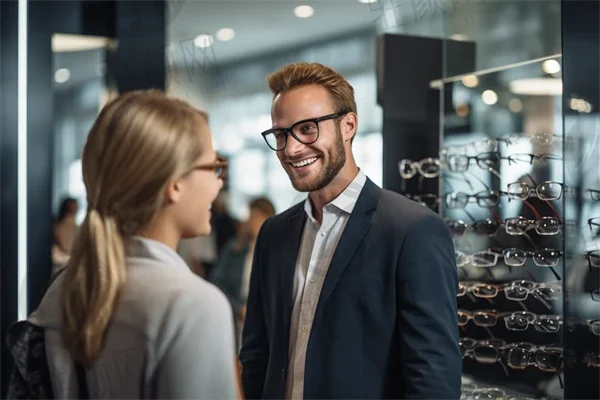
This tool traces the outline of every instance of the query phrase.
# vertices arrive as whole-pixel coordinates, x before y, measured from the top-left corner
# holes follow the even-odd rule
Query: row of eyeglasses
[[[405,179],[410,179],[419,174],[426,178],[434,178],[440,176],[443,170],[455,173],[462,173],[468,171],[471,165],[475,165],[482,169],[489,170],[497,173],[501,160],[507,160],[510,165],[520,163],[533,164],[534,161],[540,161],[546,163],[551,160],[561,161],[560,157],[549,154],[534,154],[526,153],[514,154],[504,158],[499,152],[486,152],[475,156],[459,155],[453,155],[442,158],[427,157],[419,161],[404,159],[399,162],[398,166],[401,177]]]
[[[502,249],[498,248],[490,248],[470,254],[466,254],[461,251],[455,250],[456,261],[458,267],[472,266],[475,267],[492,267],[497,265],[499,258],[503,258],[506,265],[512,267],[519,267],[524,265],[528,258],[532,258],[535,265],[542,267],[553,267],[557,266],[563,253],[559,250],[547,248],[530,251],[528,250],[513,248]],[[588,257],[592,260],[595,266],[600,266],[600,250],[594,250],[587,253]]]
[[[555,372],[559,371],[562,365],[563,357],[563,348],[559,345],[553,345],[537,346],[533,344],[525,342],[507,343],[501,339],[496,339],[478,340],[467,337],[459,339],[459,345],[463,358],[469,358],[483,364],[493,364],[503,359],[511,369],[523,370],[530,366],[534,366],[545,372]]]
[[[479,235],[486,236],[494,236],[503,228],[508,235],[525,235],[529,230],[534,229],[540,235],[554,235],[558,234],[563,223],[562,219],[554,217],[541,217],[535,220],[529,220],[522,216],[510,218],[500,222],[490,218],[476,221],[472,224],[468,224],[462,220],[445,220],[453,235],[458,236],[464,236],[468,231],[472,231]],[[600,226],[600,218],[594,218],[587,222],[592,226],[592,224]]]
[[[544,397],[536,398],[513,394],[509,394],[505,391],[501,389],[492,387],[480,388],[473,384],[463,384],[460,400],[562,400],[562,398]]]
[[[546,248],[535,250],[527,250],[515,248],[499,249],[501,248],[489,248],[470,254],[466,254],[460,250],[455,250],[456,262],[458,267],[463,267],[467,266],[476,267],[493,267],[497,265],[500,258],[502,257],[506,266],[513,267],[517,267],[524,266],[528,258],[531,258],[536,266],[543,267],[554,267],[558,265],[559,261],[563,254],[562,252],[555,249]],[[583,253],[583,258],[587,260],[590,268],[596,268],[600,267],[600,250],[590,250]]]
[[[554,309],[548,301],[558,300],[562,291],[562,287],[559,281],[540,283],[524,280],[518,280],[502,284],[495,284],[480,282],[476,282],[460,281],[458,286],[457,297],[467,296],[471,296],[482,299],[491,299],[496,297],[502,291],[507,300],[522,302],[526,300],[530,295],[539,301],[550,310]]]
[[[495,327],[499,319],[504,319],[505,325],[508,330],[515,331],[526,331],[532,324],[536,331],[543,333],[557,333],[563,324],[563,315],[539,315],[526,311],[499,312],[496,310],[481,310],[473,311],[458,309],[458,326],[466,326],[471,320],[476,325],[480,327]],[[588,321],[588,325],[593,333],[600,336],[600,320]]]
[[[507,146],[514,144],[518,139],[528,139],[531,143],[546,146],[550,146],[556,141],[561,141],[563,137],[552,133],[553,132],[535,132],[530,134],[522,133],[517,133],[497,138],[488,138],[471,142],[464,145],[446,147],[441,149],[440,154],[443,157],[450,155],[458,155],[481,152],[497,151],[501,143]]]

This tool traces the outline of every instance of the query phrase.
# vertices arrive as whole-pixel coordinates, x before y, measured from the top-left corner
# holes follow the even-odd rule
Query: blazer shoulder
[[[426,217],[442,220],[441,216],[429,208],[418,203],[398,193],[386,189],[382,189],[378,208],[378,212],[387,220],[396,226],[410,227],[416,222],[421,220]]]

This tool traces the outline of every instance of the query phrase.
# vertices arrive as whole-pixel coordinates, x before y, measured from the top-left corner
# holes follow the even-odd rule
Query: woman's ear
[[[183,191],[183,183],[181,179],[173,179],[168,185],[165,192],[165,195],[167,203],[168,204],[178,203],[181,200]]]

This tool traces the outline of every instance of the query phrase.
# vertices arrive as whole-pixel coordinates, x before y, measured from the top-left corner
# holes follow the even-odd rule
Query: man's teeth
[[[314,163],[317,159],[317,157],[313,157],[313,158],[306,159],[296,163],[292,163],[293,167],[297,168],[301,167]]]

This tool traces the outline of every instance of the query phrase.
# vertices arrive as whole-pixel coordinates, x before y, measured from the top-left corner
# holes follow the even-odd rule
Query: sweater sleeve
[[[163,326],[162,347],[164,351],[159,361],[154,380],[157,398],[168,399],[236,399],[235,350],[233,319],[231,308],[225,296],[211,285],[200,297],[197,293],[182,293],[175,299]]]

